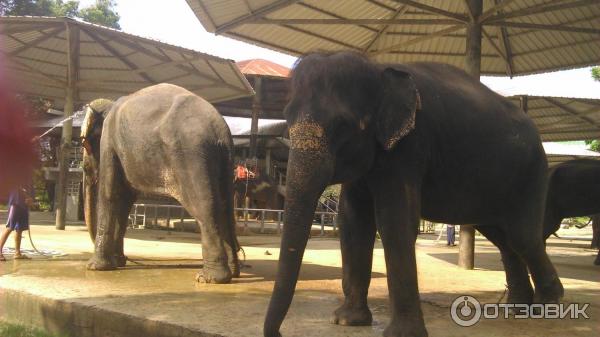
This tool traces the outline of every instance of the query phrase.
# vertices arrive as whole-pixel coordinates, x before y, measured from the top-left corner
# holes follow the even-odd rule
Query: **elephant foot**
[[[116,266],[119,267],[125,267],[127,262],[127,256],[123,255],[116,255],[115,258],[116,262]]]
[[[551,281],[544,284],[536,287],[534,298],[534,303],[539,303],[543,304],[552,303],[559,303],[564,294],[564,288],[557,275]]]
[[[596,258],[594,262],[594,265],[599,266],[600,266],[600,253],[599,253]]]
[[[520,286],[509,286],[506,303],[513,304],[529,304],[533,303],[534,291],[530,284]]]
[[[417,317],[413,318],[407,318],[400,321],[393,320],[386,328],[383,333],[383,337],[427,337],[428,335],[427,331],[424,325],[423,317]]]
[[[117,267],[116,262],[109,259],[103,258],[98,257],[94,256],[87,263],[86,268],[89,270],[102,271],[115,270]]]
[[[198,273],[196,277],[196,281],[200,283],[204,283],[223,284],[230,283],[232,278],[232,274],[228,266],[224,265],[207,262],[205,261],[203,268],[203,270]]]
[[[331,323],[346,326],[367,326],[372,324],[372,315],[370,310],[366,305],[358,307],[352,307],[346,304],[344,304],[334,311],[334,314],[331,320]]]

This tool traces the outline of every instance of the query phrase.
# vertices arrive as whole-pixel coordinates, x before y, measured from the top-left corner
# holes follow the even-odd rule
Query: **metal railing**
[[[156,204],[135,203],[129,216],[132,228],[146,228],[148,224],[148,218],[153,219],[152,223],[158,227],[159,209],[166,209],[166,215],[159,217],[166,220],[166,226],[169,227],[172,219],[178,219],[182,224],[187,213],[182,205]],[[252,212],[260,213],[260,219],[257,219],[260,225],[260,232],[264,234],[267,215],[275,213],[276,217],[275,223],[277,229],[277,233],[281,233],[281,230],[284,219],[284,210],[252,208],[234,208],[235,212],[242,212],[243,216],[241,220],[246,226],[249,221],[249,214]],[[331,227],[334,232],[337,230],[337,212],[322,211],[314,212],[318,219],[317,225],[320,225],[321,235],[325,235],[325,227]]]

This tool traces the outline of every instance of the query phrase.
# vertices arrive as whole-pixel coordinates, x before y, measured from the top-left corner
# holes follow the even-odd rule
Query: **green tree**
[[[85,21],[121,30],[121,28],[119,24],[120,16],[115,10],[115,2],[112,0],[96,0],[95,5],[85,8],[79,11],[79,17]]]
[[[79,0],[0,0],[0,15],[23,16],[44,16],[80,18],[88,22],[113,28],[120,29],[119,23],[120,18],[119,14],[115,11],[115,2],[112,0],[96,0],[95,4],[79,10]]]
[[[600,67],[593,67],[591,70],[592,76],[596,81],[600,81]]]
[[[588,145],[590,150],[600,152],[600,140],[588,140],[585,142],[587,146]],[[595,81],[600,81],[600,67],[593,67],[591,70],[591,74]]]
[[[79,1],[73,0],[66,1],[60,0],[0,0],[0,15],[5,15],[22,16],[26,15],[35,16],[62,16],[75,17],[78,13]]]

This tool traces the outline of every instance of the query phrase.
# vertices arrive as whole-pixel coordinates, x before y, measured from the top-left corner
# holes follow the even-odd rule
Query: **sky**
[[[187,4],[185,0],[116,0],[117,11],[121,16],[120,24],[124,32],[154,39],[221,57],[238,61],[257,58],[265,59],[288,67],[292,66],[296,59],[291,56],[206,32]],[[589,98],[600,98],[600,83],[591,79],[590,68],[580,69],[528,76],[522,76],[511,79],[507,77],[482,77],[482,82],[494,90],[502,94],[509,95],[521,94],[555,96]],[[92,4],[95,0],[80,0],[82,7]]]

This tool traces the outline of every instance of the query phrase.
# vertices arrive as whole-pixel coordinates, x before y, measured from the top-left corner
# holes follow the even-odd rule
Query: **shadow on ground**
[[[591,254],[588,256],[579,256],[575,262],[573,256],[566,257],[558,256],[550,256],[553,263],[557,270],[560,277],[587,281],[598,282],[599,278],[600,267],[593,265],[595,255]],[[504,271],[499,253],[476,252],[475,257],[475,269],[498,271]],[[427,253],[427,255],[457,266],[457,255],[454,253]]]

